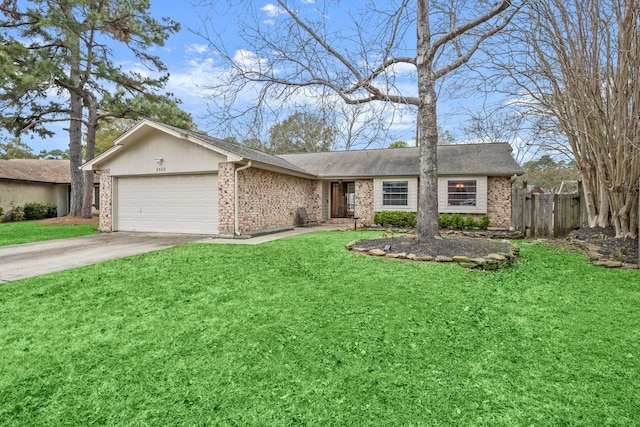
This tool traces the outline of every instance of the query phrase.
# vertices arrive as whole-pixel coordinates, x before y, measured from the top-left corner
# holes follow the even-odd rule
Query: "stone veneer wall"
[[[490,219],[490,228],[500,228],[507,229],[511,227],[512,203],[511,204],[512,186],[510,177],[488,177],[488,187],[487,214]]]
[[[254,168],[239,171],[239,231],[244,233],[292,226],[296,225],[298,207],[306,207],[307,211],[310,216],[320,217],[321,185],[319,181],[295,177]],[[219,234],[234,234],[234,173],[236,166],[230,163],[219,164],[218,184],[219,188]]]
[[[373,180],[370,179],[366,180],[355,180],[355,209],[354,216],[358,217],[360,224],[373,224],[374,214],[375,216],[374,207],[374,189]]]
[[[110,174],[110,170],[101,170],[96,172],[99,176],[99,184],[100,188],[99,193],[99,206],[100,206],[98,230],[101,232],[105,232],[112,231],[113,211],[112,213],[113,206],[112,202],[113,194],[112,178]]]

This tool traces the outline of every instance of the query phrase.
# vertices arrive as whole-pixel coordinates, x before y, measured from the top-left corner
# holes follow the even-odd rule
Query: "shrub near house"
[[[445,228],[457,230],[470,229],[476,228],[479,229],[486,230],[490,224],[490,220],[488,216],[484,215],[477,219],[470,215],[463,217],[460,213],[446,214],[447,213],[439,215],[439,224],[441,228]]]
[[[477,219],[470,215],[463,217],[460,213],[446,214],[439,215],[439,222],[440,228],[445,228],[459,230],[476,228],[486,230],[491,222],[489,218],[486,214]],[[416,216],[414,212],[394,211],[382,211],[375,214],[374,219],[374,223],[380,226],[387,227],[412,228],[416,226]]]
[[[386,227],[392,226],[390,227],[412,228],[416,226],[417,221],[416,216],[413,212],[395,211],[382,211],[375,213],[374,218],[374,223],[381,226]]]
[[[6,218],[3,214],[2,208],[0,208],[0,218],[4,222],[9,221],[38,220],[48,218],[53,218],[57,216],[57,207],[55,204],[35,203],[28,203],[23,206],[25,207],[19,206],[14,208],[6,214]]]

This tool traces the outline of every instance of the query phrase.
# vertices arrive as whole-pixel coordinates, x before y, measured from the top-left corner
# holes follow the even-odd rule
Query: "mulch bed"
[[[428,256],[435,258],[440,256],[443,257],[466,256],[470,258],[480,258],[495,253],[510,253],[512,245],[507,241],[497,240],[493,240],[482,238],[452,235],[445,236],[441,239],[418,239],[413,235],[401,235],[369,240],[362,240],[357,242],[357,247],[367,249],[382,249],[388,252],[414,254],[421,257]]]
[[[93,225],[97,226],[100,218],[96,215],[94,215],[90,218],[67,216],[38,220],[37,222],[44,224],[53,225]]]
[[[419,240],[413,235],[402,235],[390,233],[389,237],[354,242],[356,247],[367,249],[379,249],[383,250],[389,245],[387,252],[402,252],[414,254],[418,257],[443,257],[464,256],[471,258],[482,258],[489,254],[509,252],[511,245],[510,240],[522,238],[521,233],[469,231],[462,232],[442,231],[443,239],[439,240],[433,239]],[[615,238],[615,230],[611,228],[587,228],[572,231],[568,237],[553,239],[539,239],[541,243],[553,247],[558,247],[565,250],[583,253],[594,264],[606,267],[638,268],[638,240],[629,238],[623,239]]]
[[[624,264],[618,266],[633,268],[634,264],[638,268],[638,240],[629,238],[615,238],[615,229],[611,227],[605,228],[584,228],[572,231],[569,236],[563,239],[550,239],[544,243],[554,246],[558,246],[563,248],[580,252],[584,254],[594,263],[610,267],[614,267],[621,263]]]

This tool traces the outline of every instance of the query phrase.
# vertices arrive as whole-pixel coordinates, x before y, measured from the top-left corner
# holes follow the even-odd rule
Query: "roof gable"
[[[150,132],[159,131],[167,133],[181,140],[185,140],[225,156],[229,162],[253,162],[268,168],[289,171],[301,175],[309,176],[309,172],[279,157],[243,146],[243,145],[226,141],[196,132],[175,127],[150,120],[143,120],[116,139],[113,147],[101,155],[83,165],[83,169],[90,170],[96,165],[95,169],[99,169],[99,165],[117,156],[121,150],[126,150],[128,146],[134,144]]]

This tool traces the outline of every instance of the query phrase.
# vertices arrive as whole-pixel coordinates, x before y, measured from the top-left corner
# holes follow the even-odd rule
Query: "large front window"
[[[383,181],[383,206],[408,206],[408,181]]]
[[[476,206],[477,198],[477,186],[475,180],[449,180],[447,187],[447,202],[448,206]]]

